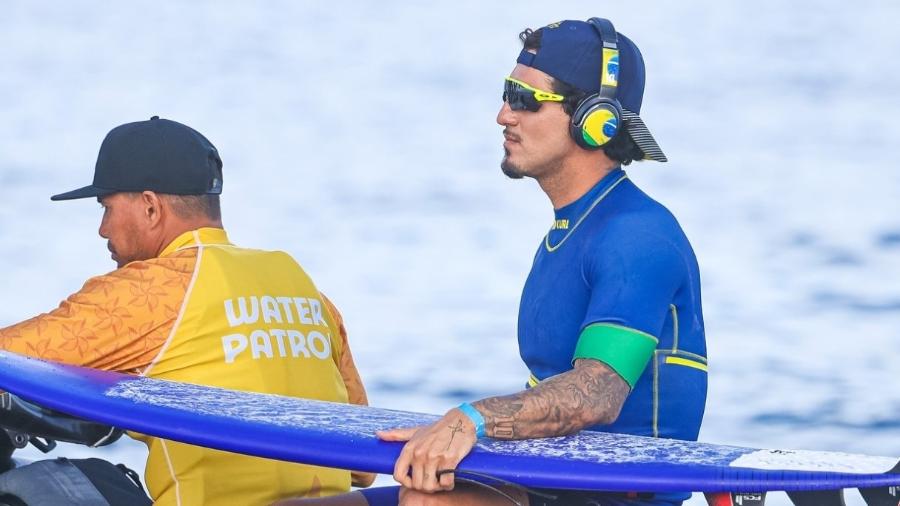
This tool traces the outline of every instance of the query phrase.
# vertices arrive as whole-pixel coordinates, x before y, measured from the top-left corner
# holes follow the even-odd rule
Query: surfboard
[[[231,390],[120,374],[54,363],[0,351],[0,388],[45,407],[141,433],[217,449],[301,463],[389,474],[403,444],[379,441],[375,430],[426,424],[439,418],[433,415]],[[591,490],[656,492],[675,491],[711,492],[822,491],[856,488],[876,490],[890,502],[871,503],[897,505],[900,488],[900,459],[829,452],[759,449],[584,431],[572,436],[520,441],[481,440],[459,466],[460,472],[481,473],[530,487]]]

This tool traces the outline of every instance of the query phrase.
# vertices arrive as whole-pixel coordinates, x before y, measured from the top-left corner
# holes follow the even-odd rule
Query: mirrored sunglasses
[[[539,110],[543,102],[562,102],[565,98],[564,96],[532,87],[525,83],[510,77],[506,77],[504,85],[503,101],[509,104],[510,108],[515,111],[520,111],[524,110],[534,112]]]

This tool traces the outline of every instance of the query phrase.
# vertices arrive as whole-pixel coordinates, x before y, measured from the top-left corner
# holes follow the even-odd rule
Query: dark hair
[[[215,194],[193,195],[185,195],[165,194],[164,197],[168,202],[175,214],[182,218],[190,218],[202,216],[212,220],[221,220],[221,211],[219,195]]]
[[[605,154],[610,158],[624,165],[628,165],[635,160],[642,160],[645,156],[642,150],[636,145],[627,129],[628,125],[627,120],[623,119],[621,128],[623,132],[616,136],[607,144],[602,147]],[[590,94],[564,81],[551,77],[553,92],[565,97],[562,103],[563,110],[570,116],[574,113],[579,103]],[[519,38],[523,44],[525,50],[537,51],[541,48],[542,28],[535,30],[528,28],[519,33]]]

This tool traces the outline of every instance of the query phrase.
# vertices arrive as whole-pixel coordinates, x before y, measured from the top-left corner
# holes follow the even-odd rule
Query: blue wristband
[[[464,402],[458,406],[458,409],[470,419],[473,423],[475,425],[476,437],[483,437],[486,435],[485,430],[485,422],[484,418],[478,410],[473,407],[470,403]]]

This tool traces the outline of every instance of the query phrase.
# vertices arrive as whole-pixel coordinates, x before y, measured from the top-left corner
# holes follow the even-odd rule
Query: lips
[[[506,141],[511,142],[520,142],[521,138],[517,135],[512,133],[505,129],[504,128],[503,135]]]
[[[503,145],[504,149],[508,152],[510,148],[514,145],[519,143],[521,139],[518,135],[513,134],[506,130],[503,131],[504,141]]]

